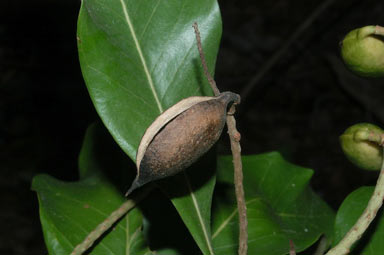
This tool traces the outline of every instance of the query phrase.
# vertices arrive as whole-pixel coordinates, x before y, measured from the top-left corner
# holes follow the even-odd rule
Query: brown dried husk
[[[189,166],[199,158],[203,154],[210,149],[220,136],[225,123],[228,102],[239,101],[239,96],[230,92],[225,92],[216,97],[190,97],[181,101],[167,110],[156,119],[146,131],[139,146],[136,161],[138,171],[137,176],[128,193],[150,181],[159,179],[176,174]]]

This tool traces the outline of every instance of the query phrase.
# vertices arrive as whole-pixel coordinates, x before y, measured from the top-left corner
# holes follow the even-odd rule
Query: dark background
[[[338,142],[338,137],[349,125],[364,121],[384,125],[384,105],[379,101],[383,93],[383,80],[364,80],[350,74],[339,61],[339,43],[347,32],[355,28],[367,25],[384,24],[384,0],[355,1],[343,0],[327,1],[331,4],[326,8],[321,7],[323,0],[275,0],[219,0],[223,17],[223,37],[217,64],[216,79],[220,89],[241,93],[246,85],[255,77],[277,51],[290,42],[290,38],[309,17],[313,19],[281,55],[270,70],[266,72],[245,96],[238,113],[239,130],[242,134],[243,153],[248,154],[280,150],[289,161],[316,170],[311,185],[335,210],[348,193],[362,185],[374,185],[377,174],[364,172],[351,165],[342,154]],[[38,216],[38,202],[36,196],[30,189],[31,178],[38,173],[47,173],[63,180],[75,180],[77,175],[77,158],[85,130],[97,117],[89,98],[81,75],[76,46],[76,23],[80,2],[76,0],[38,0],[30,1],[0,0],[0,196],[2,205],[0,211],[0,254],[46,254]],[[219,144],[219,151],[228,153],[228,141],[224,138]]]

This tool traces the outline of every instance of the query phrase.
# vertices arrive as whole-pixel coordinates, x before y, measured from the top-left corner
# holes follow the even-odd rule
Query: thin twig
[[[289,254],[290,255],[296,255],[296,253],[293,241],[291,240],[289,240],[290,249]]]
[[[239,216],[239,255],[246,255],[248,247],[248,238],[247,225],[248,225],[246,204],[245,199],[243,184],[243,175],[242,168],[241,151],[240,140],[241,136],[236,127],[236,121],[233,115],[228,115],[227,118],[228,133],[230,138],[231,148],[233,157],[234,171],[234,180],[236,196]],[[234,113],[235,105],[232,105],[230,112]]]
[[[241,136],[236,127],[236,121],[233,115],[235,111],[235,104],[233,104],[230,109],[228,113],[226,121],[228,129],[228,133],[230,138],[231,148],[233,157],[234,171],[234,180],[236,197],[239,216],[239,246],[238,255],[246,255],[248,248],[248,239],[247,224],[248,226],[245,198],[243,184],[243,175],[242,168],[241,151],[240,140]],[[203,50],[199,30],[196,21],[193,25],[195,31],[198,48],[205,74],[215,95],[217,96],[221,93],[217,87],[216,83],[209,73],[206,63]]]
[[[263,64],[255,76],[254,75],[247,85],[245,85],[240,94],[243,102],[245,102],[247,98],[250,94],[254,87],[269,71],[279,60],[297,39],[301,34],[307,30],[309,26],[313,23],[322,12],[328,8],[328,6],[332,4],[335,0],[328,0],[321,3],[307,18],[296,30],[291,36],[288,40],[284,40],[279,50],[277,50],[267,62]]]
[[[375,189],[370,199],[366,208],[363,213],[352,228],[351,228],[343,238],[336,246],[326,253],[326,255],[345,255],[349,253],[352,245],[361,238],[362,234],[366,231],[370,224],[374,219],[378,211],[382,205],[384,197],[384,159],[383,161],[381,169]],[[384,149],[383,151],[383,160],[384,158]]]
[[[220,93],[219,89],[217,87],[215,80],[214,80],[209,72],[206,62],[204,53],[202,47],[201,39],[200,34],[197,23],[195,22],[194,21],[193,28],[194,28],[197,42],[198,49],[203,68],[205,75],[206,76],[213,91],[215,96],[218,96]]]
[[[129,211],[135,207],[142,199],[146,197],[153,188],[153,185],[149,185],[143,189],[141,193],[134,199],[136,200],[130,199],[123,203],[119,208],[114,211],[101,223],[91,232],[88,235],[81,243],[76,246],[70,255],[81,255],[91,247],[96,240],[97,240],[115,223]]]

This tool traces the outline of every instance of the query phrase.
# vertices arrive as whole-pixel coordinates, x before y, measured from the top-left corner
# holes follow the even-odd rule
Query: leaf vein
[[[122,6],[125,18],[127,24],[131,33],[137,50],[144,69],[144,71],[148,81],[148,83],[155,99],[158,108],[161,114],[163,112],[163,108],[159,100],[158,95],[154,86],[154,84],[145,59],[138,40],[132,23],[130,17],[128,13],[127,7],[124,1],[120,0],[120,2]]]
[[[209,251],[212,254],[214,254],[213,250],[212,245],[208,236],[208,233],[203,220],[200,210],[201,210],[198,203],[194,193],[193,191],[187,175],[185,171],[184,170],[184,175],[187,185],[189,191],[191,195],[192,200],[197,214],[199,220],[203,231],[204,236],[206,240]]]
[[[160,55],[157,59],[152,69],[151,68],[151,73],[152,73],[156,70],[159,63],[161,63],[161,59],[165,53],[166,51],[163,49]],[[170,34],[171,34],[175,33],[173,31],[175,28],[182,13],[184,8],[187,1],[184,1],[184,2],[179,12],[179,14],[177,18],[171,31]],[[168,45],[169,43],[170,37],[168,37],[166,43],[165,41],[164,45]]]
[[[145,35],[147,28],[152,20],[153,17],[156,12],[161,1],[162,0],[158,0],[158,1],[155,6],[151,14],[151,15],[148,20],[139,38],[141,38]]]
[[[129,215],[124,216],[126,217],[126,255],[129,255],[130,253],[130,241],[129,226]]]
[[[103,75],[108,78],[107,81],[109,84],[113,85],[113,83],[114,83],[121,88],[133,96],[141,101],[146,105],[150,107],[152,107],[153,106],[141,97],[138,96],[130,90],[123,86],[119,81],[113,80],[112,80],[110,76],[106,75],[105,73],[98,69],[92,66],[88,65],[87,66],[87,67]],[[137,114],[139,115],[142,113],[138,111],[137,110]]]
[[[172,88],[173,83],[174,85],[174,81],[176,77],[176,76],[181,69],[181,68],[185,63],[186,58],[190,55],[191,51],[192,47],[193,49],[193,44],[190,45],[192,46],[190,46],[188,51],[187,52],[184,56],[183,60],[182,61],[177,68],[177,69],[173,75],[173,76],[170,82],[169,81],[169,85],[165,91],[165,92],[162,99],[163,101],[163,99],[166,95],[169,89]]]

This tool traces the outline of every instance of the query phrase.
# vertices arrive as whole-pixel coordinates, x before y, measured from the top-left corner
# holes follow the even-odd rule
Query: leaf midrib
[[[160,101],[157,93],[150,73],[145,59],[141,49],[141,47],[136,35],[134,28],[129,15],[128,12],[127,7],[124,1],[125,0],[120,0],[121,5],[123,10],[125,20],[128,26],[130,31],[140,58],[141,64],[142,62],[143,67],[147,80],[156,102],[158,108],[161,114],[164,111]]]
[[[151,76],[143,54],[132,23],[125,4],[123,0],[120,0],[123,10],[126,22],[132,35],[133,39],[141,61],[149,84],[160,112],[162,113],[163,112],[163,108],[160,101],[158,96]],[[214,254],[212,245],[211,244],[207,229],[205,227],[204,222],[202,218],[201,211],[198,204],[195,196],[191,187],[187,176],[185,176],[187,181],[192,200],[196,210],[199,220],[201,224],[202,228],[208,247],[210,254]]]
[[[196,210],[197,215],[202,229],[203,231],[204,237],[206,240],[206,241],[210,254],[214,254],[212,245],[209,237],[208,232],[204,223],[204,222],[203,218],[201,214],[201,210],[199,206],[196,198],[194,193],[193,192],[192,187],[189,181],[187,174],[184,171],[184,175],[188,188],[189,192],[190,192],[193,203]]]

